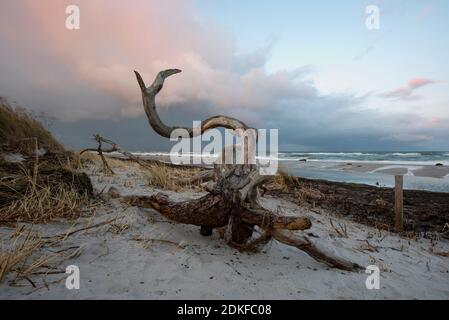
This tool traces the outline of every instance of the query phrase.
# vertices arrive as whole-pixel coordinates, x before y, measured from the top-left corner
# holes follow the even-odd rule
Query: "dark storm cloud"
[[[215,114],[223,114],[240,118],[252,126],[260,128],[278,128],[280,132],[280,145],[291,148],[340,149],[396,145],[394,138],[406,134],[422,137],[430,133],[416,133],[407,125],[397,125],[394,116],[367,110],[362,105],[367,98],[352,95],[324,94],[305,76],[313,75],[313,67],[306,62],[295,69],[268,73],[265,68],[276,40],[270,41],[267,45],[246,54],[237,54],[232,38],[215,26],[201,23],[193,18],[192,9],[188,1],[163,1],[135,0],[131,7],[127,1],[77,1],[81,11],[81,30],[69,32],[64,26],[65,7],[73,1],[21,0],[0,3],[0,94],[56,119],[52,130],[69,146],[80,148],[92,143],[91,135],[98,133],[114,140],[130,150],[168,150],[167,142],[151,131],[144,117],[140,93],[132,70],[140,70],[148,85],[159,70],[171,67],[181,68],[184,72],[170,78],[157,100],[163,119],[170,124],[191,125],[193,120],[200,120]]]

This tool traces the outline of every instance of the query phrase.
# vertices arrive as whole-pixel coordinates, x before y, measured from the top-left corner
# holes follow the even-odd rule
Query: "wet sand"
[[[373,163],[343,163],[345,164],[337,163],[332,163],[324,164],[321,162],[323,169],[331,169],[347,171],[371,173],[380,173],[392,175],[407,175],[434,178],[444,178],[449,175],[449,166],[422,165],[406,164]]]

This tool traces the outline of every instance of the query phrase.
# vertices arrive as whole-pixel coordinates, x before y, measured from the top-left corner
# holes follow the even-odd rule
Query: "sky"
[[[312,151],[449,150],[449,36],[449,2],[445,0],[348,0],[344,1],[252,0],[133,0],[0,0],[0,95],[45,117],[52,131],[68,147],[81,148],[93,145],[92,134],[99,133],[115,141],[125,148],[134,151],[167,151],[170,145],[167,140],[157,136],[148,125],[142,106],[140,91],[132,71],[137,69],[150,84],[158,71],[168,68],[180,68],[183,72],[168,79],[157,100],[162,119],[167,123],[191,126],[193,122],[219,113],[239,118],[253,127],[279,130],[279,150],[284,151]],[[80,10],[80,30],[66,29],[66,7],[75,4]],[[379,29],[368,29],[366,8],[372,4],[379,8]]]

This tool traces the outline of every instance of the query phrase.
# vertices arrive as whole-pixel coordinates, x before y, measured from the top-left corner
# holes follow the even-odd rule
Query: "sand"
[[[329,169],[336,169],[340,170],[357,172],[376,173],[380,173],[392,175],[404,175],[424,177],[435,178],[444,178],[449,175],[449,166],[421,165],[404,164],[376,163],[367,163],[355,162],[353,163],[343,163],[345,164],[338,163],[330,164],[326,167]]]
[[[317,213],[301,208],[290,202],[269,197],[263,199],[263,205],[271,209],[281,208],[286,214],[305,215],[312,219],[313,226],[308,232],[316,242],[339,255],[365,266],[374,264],[381,268],[379,290],[368,290],[364,284],[368,275],[363,272],[344,272],[329,268],[296,249],[274,242],[269,243],[260,253],[242,253],[225,245],[215,232],[212,237],[202,237],[197,227],[172,223],[153,211],[124,206],[116,200],[109,199],[98,208],[94,218],[82,218],[74,228],[90,225],[116,217],[121,217],[113,228],[109,225],[78,233],[68,238],[63,245],[82,245],[82,251],[80,256],[64,263],[79,266],[81,283],[79,290],[68,290],[65,286],[65,275],[47,275],[46,282],[60,279],[61,282],[41,287],[43,276],[36,276],[33,280],[38,286],[37,290],[25,281],[22,287],[9,287],[7,280],[0,285],[0,299],[7,299],[449,299],[449,258],[431,252],[449,252],[449,242],[444,240],[432,241],[426,239],[408,240],[385,231],[381,231],[337,217],[325,212]],[[149,194],[162,191],[148,188],[143,175],[128,169],[115,169],[117,176],[109,177],[93,175],[92,179],[97,193],[114,185],[122,194]],[[71,228],[72,222],[61,221],[39,226],[44,234],[53,235]],[[176,201],[199,197],[204,193],[192,192],[177,193],[163,191]],[[347,226],[348,238],[340,238],[330,225],[330,220]],[[11,232],[11,228],[1,227],[0,232],[1,237]],[[154,243],[143,239],[158,239]]]

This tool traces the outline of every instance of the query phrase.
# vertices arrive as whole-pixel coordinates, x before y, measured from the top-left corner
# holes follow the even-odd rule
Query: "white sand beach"
[[[301,251],[274,241],[265,246],[260,253],[243,253],[227,246],[215,232],[211,237],[203,237],[195,226],[172,223],[154,211],[125,206],[117,200],[108,198],[106,192],[110,187],[114,187],[122,194],[150,194],[161,191],[178,201],[202,196],[202,192],[187,192],[177,193],[149,188],[144,175],[134,169],[120,168],[113,177],[91,172],[92,181],[97,192],[103,191],[104,202],[96,211],[93,217],[80,218],[77,222],[62,221],[38,226],[43,235],[51,236],[117,218],[114,222],[73,234],[60,243],[60,250],[74,246],[82,246],[79,256],[63,262],[57,269],[64,270],[67,265],[77,265],[80,270],[80,290],[68,290],[65,285],[66,274],[33,275],[34,288],[28,281],[21,281],[19,286],[8,286],[8,279],[0,285],[0,299],[7,299],[449,299],[449,257],[439,254],[449,252],[449,242],[445,240],[433,240],[423,239],[409,240],[388,232],[361,225],[325,212],[313,212],[286,201],[268,197],[263,198],[263,205],[268,208],[280,208],[285,214],[310,217],[313,225],[307,232],[312,239],[328,250],[363,266],[376,265],[380,268],[380,290],[368,290],[365,285],[368,274],[361,272],[346,272],[329,268]],[[348,238],[339,237],[330,224],[330,219],[336,224],[346,225]],[[14,228],[1,227],[0,234],[2,240],[7,238]]]

